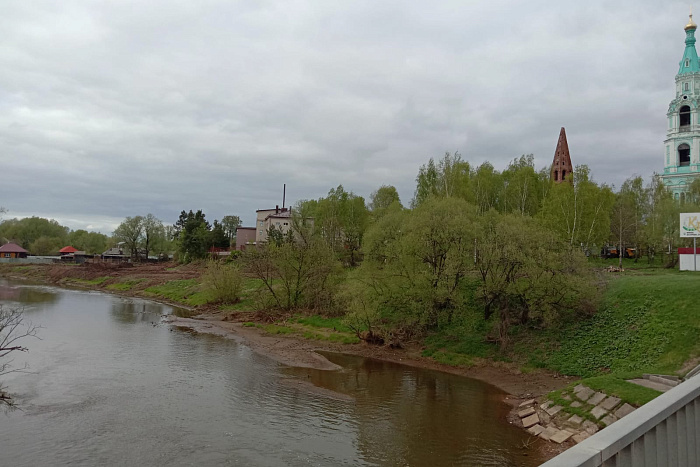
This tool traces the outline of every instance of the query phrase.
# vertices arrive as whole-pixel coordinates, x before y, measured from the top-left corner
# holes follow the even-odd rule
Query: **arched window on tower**
[[[563,170],[562,173],[562,180],[565,180],[566,178],[566,170]]]
[[[690,126],[691,122],[691,114],[690,107],[686,105],[680,108],[679,117],[680,115],[680,129],[683,130]]]
[[[554,181],[558,181],[558,171],[555,171],[554,174]]]
[[[690,166],[690,146],[684,143],[678,146],[679,166]]]

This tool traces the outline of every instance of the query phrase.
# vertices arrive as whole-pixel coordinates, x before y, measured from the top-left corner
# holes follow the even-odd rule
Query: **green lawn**
[[[144,290],[146,293],[176,302],[183,303],[190,306],[196,306],[208,303],[212,300],[211,294],[207,290],[202,291],[199,282],[195,279],[189,279],[185,280],[175,280],[167,282],[163,284],[150,287]]]
[[[100,285],[102,284],[111,278],[112,277],[106,276],[102,277],[101,277],[89,280],[87,279],[82,279],[72,278],[68,279],[69,281],[77,284],[92,285]]]
[[[111,290],[120,291],[128,291],[132,289],[136,285],[144,281],[146,279],[130,279],[108,285],[107,289]]]

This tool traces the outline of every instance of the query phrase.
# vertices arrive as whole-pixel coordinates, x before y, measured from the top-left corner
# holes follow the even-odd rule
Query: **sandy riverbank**
[[[205,313],[193,318],[167,317],[166,321],[173,325],[188,328],[198,332],[215,334],[235,339],[243,342],[257,352],[286,365],[324,370],[334,370],[339,368],[317,352],[319,350],[333,351],[408,365],[425,369],[436,370],[478,379],[497,387],[510,395],[507,399],[513,403],[520,399],[536,397],[560,388],[569,383],[569,378],[542,371],[523,373],[511,364],[489,361],[482,361],[473,366],[466,368],[445,365],[420,355],[421,348],[415,345],[400,349],[364,344],[341,344],[323,341],[314,341],[287,335],[268,335],[255,327],[244,327],[242,322],[224,321],[219,313]]]

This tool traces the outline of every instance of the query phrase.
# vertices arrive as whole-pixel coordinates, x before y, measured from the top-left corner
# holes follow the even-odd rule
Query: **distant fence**
[[[565,466],[578,467],[602,467],[696,466],[700,465],[700,375],[696,375],[656,398],[615,423],[542,465],[541,467],[561,467]]]
[[[37,264],[50,264],[55,262],[60,261],[59,257],[28,257],[26,258],[0,258],[0,263],[14,263]]]

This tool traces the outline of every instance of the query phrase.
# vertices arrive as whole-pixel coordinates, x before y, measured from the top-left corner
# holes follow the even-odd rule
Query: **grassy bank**
[[[645,373],[653,373],[683,375],[700,353],[700,274],[650,267],[645,264],[635,270],[633,261],[628,260],[625,273],[608,275],[599,311],[588,319],[570,322],[556,329],[514,329],[511,345],[503,351],[485,341],[491,325],[482,321],[466,322],[427,337],[425,354],[445,363],[470,364],[476,357],[514,362],[525,372],[541,368],[579,377],[590,387],[619,397],[635,405],[642,405],[657,396],[658,392],[626,382]],[[566,400],[556,400],[566,406]]]

